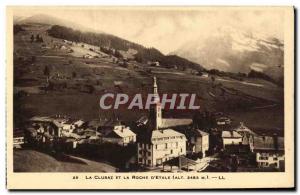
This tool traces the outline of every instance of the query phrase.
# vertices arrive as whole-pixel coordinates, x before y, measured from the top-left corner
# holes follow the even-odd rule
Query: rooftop
[[[204,136],[210,135],[206,132],[202,131],[198,129],[195,129],[195,131],[197,134],[198,135],[203,137]]]
[[[121,130],[116,130],[112,131],[108,134],[105,136],[107,137],[122,138],[132,136],[133,136],[137,135],[128,128],[125,128]]]
[[[242,135],[241,135],[235,131],[222,131],[222,138],[242,138]]]
[[[254,136],[253,139],[253,146],[254,150],[284,150],[284,139],[283,137],[267,136]]]
[[[178,132],[172,129],[165,129],[163,130],[156,130],[152,131],[152,135],[151,137],[152,139],[155,138],[173,137],[174,136],[183,136],[183,138],[186,138],[184,134]]]
[[[163,164],[165,165],[174,166],[181,167],[185,167],[198,164],[196,161],[190,159],[183,156],[179,156],[164,162]]]
[[[235,131],[243,135],[245,134],[248,135],[246,134],[250,135],[248,134],[252,135],[256,135],[256,133],[248,128],[248,127],[245,126],[243,122],[241,122],[239,126],[235,129]]]
[[[162,123],[161,128],[167,128],[179,126],[190,125],[192,123],[192,119],[177,119],[170,118],[166,119],[162,119]]]

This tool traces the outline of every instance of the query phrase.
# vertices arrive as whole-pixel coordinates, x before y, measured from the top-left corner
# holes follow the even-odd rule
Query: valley
[[[48,31],[53,25],[35,23],[21,24],[23,30],[18,32],[14,36],[14,125],[16,129],[29,118],[36,115],[50,116],[59,114],[89,120],[101,117],[106,118],[118,117],[128,123],[135,121],[143,115],[147,115],[148,110],[129,110],[125,109],[116,111],[110,110],[105,111],[99,109],[99,98],[106,92],[133,94],[139,93],[146,94],[151,91],[152,80],[153,76],[157,77],[160,88],[158,93],[197,93],[196,103],[201,105],[200,111],[222,112],[232,118],[235,125],[242,121],[250,127],[257,128],[283,129],[283,89],[272,83],[265,80],[254,78],[245,78],[241,81],[229,77],[206,74],[198,75],[199,70],[188,67],[182,68],[173,64],[157,66],[150,65],[145,62],[139,62],[134,59],[128,59],[123,56],[118,57],[101,51],[98,46],[85,43],[74,43],[70,41],[49,36]],[[190,111],[180,112],[167,110],[162,114],[167,117],[179,118],[192,117],[194,112]],[[31,35],[40,35],[44,42],[31,42]]]

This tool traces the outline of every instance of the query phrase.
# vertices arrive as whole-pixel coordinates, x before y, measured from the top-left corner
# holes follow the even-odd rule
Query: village
[[[284,138],[282,134],[262,129],[250,129],[241,120],[238,126],[232,126],[232,120],[223,113],[213,113],[206,111],[196,111],[193,118],[163,118],[163,110],[158,98],[150,107],[148,116],[142,116],[130,126],[117,118],[102,118],[86,121],[79,119],[74,119],[67,116],[58,115],[52,116],[35,116],[29,119],[22,129],[15,129],[14,134],[14,150],[29,148],[45,152],[51,155],[62,154],[77,156],[97,161],[104,161],[116,167],[119,172],[138,172],[142,171],[159,172],[225,172],[284,171]],[[153,94],[158,96],[159,89],[155,76],[153,82]]]

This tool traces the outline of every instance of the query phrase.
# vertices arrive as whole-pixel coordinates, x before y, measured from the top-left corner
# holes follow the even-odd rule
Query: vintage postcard
[[[7,68],[7,189],[177,189],[294,188],[295,169],[294,154],[294,7],[90,7],[86,6],[76,7],[16,6],[7,8]]]

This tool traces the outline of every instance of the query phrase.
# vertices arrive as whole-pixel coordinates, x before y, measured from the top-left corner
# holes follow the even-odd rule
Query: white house
[[[242,135],[241,135],[235,131],[222,131],[222,134],[223,148],[227,147],[225,146],[227,145],[238,145],[242,143]]]
[[[282,166],[284,166],[283,164],[285,159],[284,154],[275,153],[271,153],[267,152],[266,153],[262,152],[263,153],[260,152],[256,153],[256,160],[258,167],[270,167],[272,166],[278,169]]]
[[[125,146],[129,144],[130,143],[135,143],[136,141],[136,135],[135,133],[131,131],[129,127],[122,126],[119,128],[117,128],[113,130],[102,138],[103,142],[110,143],[119,144],[117,145]]]
[[[167,129],[163,130],[154,130],[149,134],[145,136],[139,141],[138,145],[137,154],[138,164],[151,167],[158,165],[160,165],[164,162],[171,159],[182,155],[186,155],[186,136],[183,134],[171,129]]]

